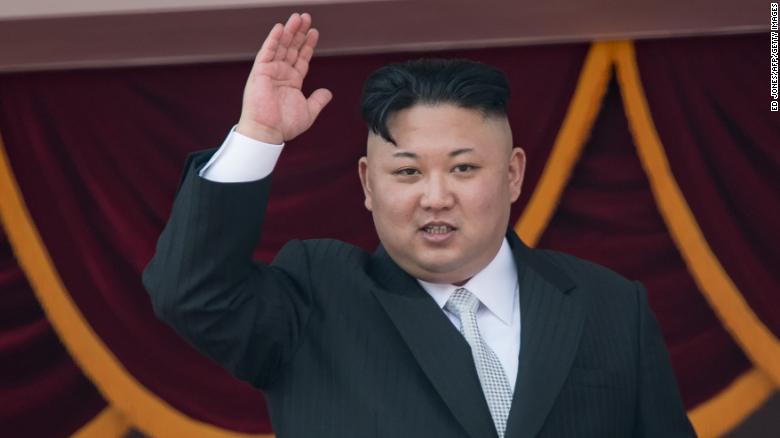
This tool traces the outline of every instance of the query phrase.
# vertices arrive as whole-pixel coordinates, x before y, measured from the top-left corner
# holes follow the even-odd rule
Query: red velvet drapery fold
[[[271,431],[261,395],[197,353],[154,316],[139,277],[168,214],[184,159],[188,152],[217,146],[238,117],[243,84],[249,67],[246,63],[5,75],[0,78],[0,127],[12,168],[32,217],[66,289],[90,325],[134,379],[186,416],[230,430],[255,433]],[[315,58],[306,85],[309,89],[328,86],[336,98],[311,130],[288,145],[274,174],[274,185],[262,242],[256,255],[267,260],[290,238],[337,237],[373,250],[377,242],[369,214],[363,208],[356,164],[364,149],[366,132],[360,117],[358,104],[363,78],[386,62],[420,56],[416,54]],[[515,93],[509,111],[517,143],[527,150],[530,162],[525,200],[540,174],[576,84],[588,45],[574,45],[452,52],[444,55],[471,57],[505,69]]]
[[[626,119],[617,84],[613,81],[606,96],[601,112],[559,204],[557,211],[538,246],[558,249],[592,260],[643,283],[647,287],[649,301],[662,328],[686,408],[690,409],[713,396],[750,367],[750,363],[713,313],[691,277],[660,215],[645,174],[641,166]]]
[[[190,418],[231,431],[258,433],[271,431],[262,396],[198,354],[155,318],[139,277],[168,214],[185,155],[192,151],[218,146],[238,115],[248,63],[0,75],[0,133],[27,207],[67,291],[89,324],[136,382]],[[771,225],[780,212],[780,150],[776,147],[780,124],[768,107],[768,60],[764,35],[643,41],[636,44],[637,61],[653,119],[674,175],[710,246],[755,314],[776,337],[780,332],[780,236]],[[716,395],[751,365],[702,296],[666,227],[638,158],[617,87],[612,84],[592,132],[539,246],[563,250],[601,263],[644,283],[664,333],[686,406],[692,408]],[[255,255],[267,261],[290,238],[335,237],[372,250],[377,243],[370,216],[363,208],[356,163],[365,146],[365,130],[358,111],[360,88],[368,73],[389,62],[420,56],[398,54],[316,58],[306,88],[330,87],[336,97],[311,130],[287,145],[276,170],[264,235]],[[0,434],[54,436],[69,434],[106,404],[63,351],[6,245],[0,254],[0,285],[4,298],[0,319]],[[440,55],[470,57],[506,70],[513,90],[509,113],[516,144],[526,150],[529,166],[521,199],[513,206],[512,223],[518,219],[542,173],[572,97],[588,46],[583,44],[447,52]],[[44,415],[57,421],[35,422]]]
[[[42,310],[24,274],[18,265],[4,231],[0,228],[0,290],[2,294],[0,321],[0,412],[1,435],[19,437],[67,437],[89,421],[105,407],[105,402],[95,388],[75,364],[62,346]]]
[[[752,309],[777,338],[780,334],[780,240],[775,221],[780,215],[780,114],[770,111],[768,40],[763,34],[714,38],[696,38],[640,42],[636,44],[637,60],[654,121],[674,174],[710,246]]]

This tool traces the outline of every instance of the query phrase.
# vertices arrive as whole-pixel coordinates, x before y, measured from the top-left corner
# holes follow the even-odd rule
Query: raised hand
[[[277,144],[291,140],[308,129],[322,110],[332,98],[332,93],[324,88],[314,91],[308,99],[303,95],[301,88],[319,37],[318,31],[311,27],[311,16],[307,13],[301,14],[293,13],[285,25],[278,23],[272,28],[257,55],[244,90],[242,110],[237,129],[239,133],[264,142]]]

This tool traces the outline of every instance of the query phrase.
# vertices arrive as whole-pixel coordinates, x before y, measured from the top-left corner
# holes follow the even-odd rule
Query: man
[[[362,107],[369,129],[367,155],[359,160],[359,176],[382,246],[373,254],[336,240],[289,241],[271,265],[253,262],[250,255],[259,237],[273,166],[283,144],[308,129],[332,96],[322,88],[305,99],[300,90],[318,37],[308,14],[293,14],[285,25],[274,26],[258,54],[246,86],[240,122],[217,153],[209,151],[191,156],[169,220],[143,278],[157,313],[200,350],[265,392],[274,428],[279,437],[678,437],[695,435],[682,406],[666,352],[642,286],[601,267],[563,254],[526,248],[509,226],[510,205],[520,194],[525,165],[524,151],[514,147],[505,111],[509,90],[505,75],[490,66],[459,60],[423,60],[388,66],[374,73],[365,84]]]

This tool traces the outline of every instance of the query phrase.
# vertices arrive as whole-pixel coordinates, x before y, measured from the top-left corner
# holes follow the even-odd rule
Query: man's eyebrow
[[[416,159],[418,158],[418,155],[412,152],[404,151],[400,151],[393,154],[393,157],[402,157]],[[465,153],[474,152],[473,148],[462,148],[451,152],[447,155],[454,157]]]
[[[466,153],[472,152],[474,151],[473,148],[460,148],[462,149],[458,149],[449,153],[449,156],[453,157]]]

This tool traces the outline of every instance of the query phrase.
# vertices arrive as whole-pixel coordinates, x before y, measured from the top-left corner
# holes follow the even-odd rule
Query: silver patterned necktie
[[[486,343],[480,334],[476,315],[479,304],[479,299],[465,288],[457,288],[447,302],[445,308],[459,318],[461,325],[461,332],[470,346],[478,375],[487,403],[500,438],[503,438],[505,431],[512,400],[512,390],[502,366],[496,354]]]

